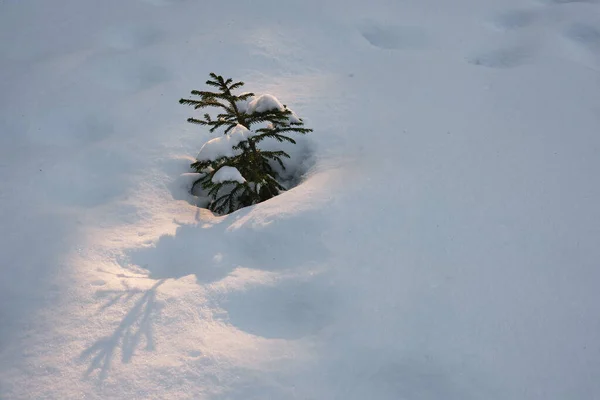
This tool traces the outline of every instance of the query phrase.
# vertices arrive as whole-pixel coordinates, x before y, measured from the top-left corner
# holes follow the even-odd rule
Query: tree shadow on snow
[[[101,290],[96,293],[98,297],[108,298],[107,302],[101,307],[100,312],[121,302],[125,303],[135,301],[132,306],[111,335],[99,339],[81,353],[80,361],[90,360],[90,364],[84,376],[89,377],[95,370],[99,370],[99,379],[104,380],[107,376],[116,352],[121,347],[121,358],[123,363],[128,363],[131,359],[144,338],[146,344],[145,349],[149,351],[154,350],[154,342],[152,322],[160,308],[156,302],[156,289],[166,281],[163,279],[158,281],[150,288],[146,290],[131,288],[122,280],[124,288],[119,290]]]
[[[298,216],[278,218],[257,223],[250,218],[245,221],[252,210],[241,210],[226,217],[215,224],[205,224],[183,225],[177,228],[175,235],[163,235],[155,246],[130,250],[126,255],[126,263],[121,265],[126,268],[134,264],[149,271],[149,278],[158,279],[171,278],[175,279],[192,274],[196,276],[198,283],[209,283],[218,281],[228,276],[233,270],[240,267],[272,271],[288,269],[322,261],[327,258],[328,253],[319,234],[319,214],[314,212],[305,212]]]

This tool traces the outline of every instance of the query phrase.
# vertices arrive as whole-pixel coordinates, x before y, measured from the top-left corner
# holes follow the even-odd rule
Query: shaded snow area
[[[600,398],[600,186],[600,2],[544,0],[271,1],[121,0],[4,0],[0,8],[0,399],[183,399],[232,400],[270,399],[419,400],[586,400]],[[294,149],[306,159],[306,173],[296,187],[266,202],[220,217],[196,206],[188,188],[197,177],[188,167],[204,144],[223,136],[185,122],[195,111],[177,103],[193,89],[204,90],[209,71],[246,82],[243,90],[271,94],[297,112],[313,131]]]

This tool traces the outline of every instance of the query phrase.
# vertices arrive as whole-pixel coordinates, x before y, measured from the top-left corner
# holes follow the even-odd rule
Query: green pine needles
[[[216,108],[220,112],[215,116],[205,113],[201,119],[188,118],[188,122],[209,127],[211,132],[222,128],[224,136],[213,139],[203,145],[196,160],[191,166],[201,177],[194,182],[192,190],[199,184],[205,190],[210,200],[208,208],[215,213],[224,214],[270,199],[286,189],[281,182],[278,169],[286,170],[284,159],[289,159],[290,155],[282,150],[273,149],[271,144],[267,149],[261,148],[261,144],[269,141],[297,143],[289,134],[305,134],[313,130],[304,127],[303,121],[273,96],[267,94],[256,97],[253,93],[232,94],[235,90],[240,88],[245,84],[210,73],[210,79],[205,83],[214,88],[214,91],[201,91],[195,90],[190,93],[199,99],[181,99],[179,103],[191,106],[195,109]]]

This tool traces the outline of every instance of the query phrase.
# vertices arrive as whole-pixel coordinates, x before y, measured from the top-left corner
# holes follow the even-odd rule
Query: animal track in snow
[[[363,25],[360,30],[362,36],[372,45],[381,49],[396,50],[415,50],[422,49],[428,46],[429,42],[428,35],[421,28],[413,27],[384,25],[373,23],[368,23]]]

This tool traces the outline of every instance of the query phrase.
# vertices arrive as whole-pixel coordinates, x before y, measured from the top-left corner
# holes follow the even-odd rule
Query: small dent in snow
[[[493,20],[493,22],[496,27],[506,31],[519,29],[524,28],[530,25],[534,22],[536,16],[534,12],[529,10],[512,10],[500,14],[496,16]]]
[[[197,350],[193,350],[195,351],[191,351],[187,354],[191,357],[197,358],[202,356],[202,352]]]
[[[531,56],[531,51],[528,47],[516,46],[514,47],[505,47],[489,51],[485,51],[468,58],[468,62],[474,65],[482,66],[492,68],[506,69],[513,68],[523,65]]]
[[[127,28],[116,29],[114,28],[108,29],[100,35],[100,40],[108,47],[118,51],[129,50],[148,46],[157,42],[164,37],[164,32],[152,27],[125,27]]]
[[[593,52],[600,54],[600,29],[594,26],[579,23],[572,25],[566,30],[564,34],[567,38],[576,43],[584,47]]]
[[[373,23],[369,23],[362,27],[360,31],[363,37],[372,45],[381,49],[398,50],[416,50],[425,48],[429,43],[429,38],[425,31],[418,27],[392,26]]]

